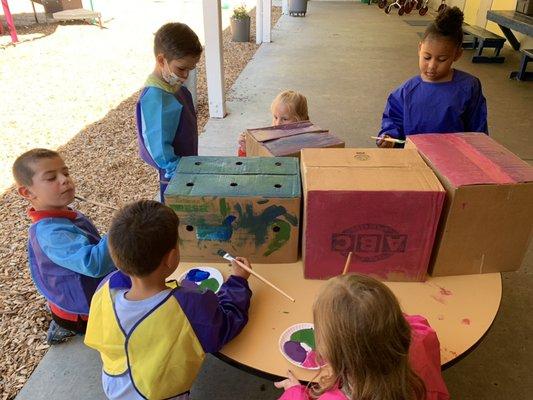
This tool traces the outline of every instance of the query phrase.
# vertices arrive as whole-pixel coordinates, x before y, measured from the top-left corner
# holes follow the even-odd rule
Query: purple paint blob
[[[187,274],[185,278],[185,280],[187,280],[193,282],[200,282],[206,279],[210,276],[209,272],[198,269],[191,269]]]
[[[285,353],[293,360],[299,363],[300,363],[304,362],[307,356],[307,352],[306,351],[301,345],[299,342],[291,341],[287,341],[283,346]]]
[[[198,285],[197,284],[186,279],[183,279],[180,283],[181,287],[187,288],[190,289],[198,289]]]

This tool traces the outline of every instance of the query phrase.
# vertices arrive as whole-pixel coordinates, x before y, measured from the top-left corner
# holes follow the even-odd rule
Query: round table
[[[248,281],[253,292],[249,314],[249,322],[240,334],[223,348],[217,356],[228,363],[254,374],[274,380],[285,377],[287,369],[293,370],[299,379],[310,381],[316,376],[316,371],[305,370],[290,363],[284,358],[279,349],[279,337],[289,326],[303,322],[312,322],[312,306],[316,295],[325,281],[303,279],[303,263],[299,262],[290,264],[254,264],[253,269],[295,299],[294,304],[277,292],[251,275]],[[436,331],[441,345],[441,362],[445,368],[476,345],[489,329],[497,313],[501,301],[502,287],[500,273],[428,278],[427,282],[385,282],[398,298],[404,312],[408,314],[418,314],[424,316]],[[227,264],[182,262],[171,278],[176,279],[189,268],[200,266],[211,266],[219,269],[225,278],[231,273],[231,267]]]

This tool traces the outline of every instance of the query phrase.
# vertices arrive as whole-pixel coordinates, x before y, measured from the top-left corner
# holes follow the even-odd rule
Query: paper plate
[[[279,344],[280,351],[287,360],[293,364],[304,369],[315,370],[320,368],[315,359],[315,350],[314,327],[314,323],[299,323],[287,328],[280,337]]]
[[[212,267],[202,266],[198,266],[185,271],[180,277],[178,281],[181,287],[198,287],[209,290],[217,293],[224,281],[222,275],[218,269]]]

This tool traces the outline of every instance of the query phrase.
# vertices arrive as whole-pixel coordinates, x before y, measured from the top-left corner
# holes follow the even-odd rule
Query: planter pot
[[[289,0],[289,15],[294,16],[305,16],[305,15],[307,11],[307,1],[309,0]]]
[[[231,27],[232,41],[237,42],[250,42],[250,17],[242,19],[235,19],[231,18]]]

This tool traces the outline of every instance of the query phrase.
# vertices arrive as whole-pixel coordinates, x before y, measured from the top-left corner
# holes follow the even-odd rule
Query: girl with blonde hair
[[[290,371],[286,380],[275,383],[276,387],[286,389],[280,400],[320,399],[327,400],[449,400],[449,395],[441,375],[439,343],[435,332],[429,325],[426,319],[420,316],[410,316],[402,314],[398,301],[390,289],[382,283],[370,277],[354,274],[332,278],[323,288],[315,302],[313,312],[318,360],[328,365],[316,384],[306,387],[302,386]]]
[[[307,100],[305,96],[296,91],[290,90],[286,90],[277,95],[271,104],[272,122],[272,126],[278,126],[296,122],[309,120]],[[240,134],[238,144],[239,144],[238,153],[238,157],[245,157],[246,155],[245,132]]]

